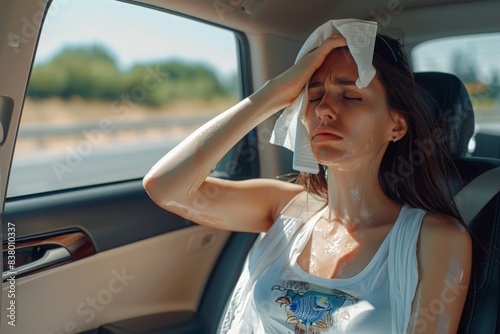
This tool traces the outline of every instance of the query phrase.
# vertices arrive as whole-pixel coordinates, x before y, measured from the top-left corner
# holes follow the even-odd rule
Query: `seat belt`
[[[481,174],[474,179],[462,189],[459,193],[455,195],[454,200],[461,216],[467,226],[474,218],[486,205],[500,190],[500,167],[496,167]]]

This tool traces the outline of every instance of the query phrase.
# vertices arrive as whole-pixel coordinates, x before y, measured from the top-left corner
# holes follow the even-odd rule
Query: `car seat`
[[[500,196],[497,192],[470,222],[466,222],[473,237],[474,242],[471,281],[458,333],[498,333],[500,329],[499,323],[500,261],[499,237],[500,233]],[[440,126],[446,131],[447,139],[446,143],[463,181],[451,180],[454,188],[458,191],[484,172],[500,166],[500,159],[472,157],[468,153],[468,144],[474,132],[474,113],[470,99],[463,83],[455,76],[451,74],[432,72],[415,73],[415,80],[423,89],[424,98],[429,105]],[[500,188],[500,179],[495,179],[491,185]],[[460,205],[469,205],[469,203],[464,203]]]

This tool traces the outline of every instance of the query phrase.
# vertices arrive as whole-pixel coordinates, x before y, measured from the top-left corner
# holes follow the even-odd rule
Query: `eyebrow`
[[[311,83],[309,83],[307,87],[308,87],[308,89],[316,88],[320,88],[324,86],[323,83],[322,83],[318,81]]]
[[[355,81],[350,80],[348,79],[340,78],[336,78],[333,80],[333,84],[343,86],[350,86],[355,85]]]
[[[332,82],[333,82],[334,85],[343,86],[355,86],[355,81],[349,79],[343,78],[334,78]],[[314,82],[313,82],[308,85],[308,88],[314,88],[323,87],[323,83],[318,81]]]

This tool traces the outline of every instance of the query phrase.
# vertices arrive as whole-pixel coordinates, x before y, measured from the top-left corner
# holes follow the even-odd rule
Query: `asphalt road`
[[[112,146],[114,147],[83,147],[68,149],[64,153],[53,154],[37,154],[27,157],[14,159],[8,186],[8,197],[54,190],[84,185],[103,183],[131,178],[138,178],[144,176],[154,163],[158,161],[162,156],[180,142],[181,138],[167,140],[162,143],[155,143]]]

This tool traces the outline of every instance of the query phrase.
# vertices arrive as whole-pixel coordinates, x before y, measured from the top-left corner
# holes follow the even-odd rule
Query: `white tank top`
[[[418,267],[416,249],[421,223],[425,211],[404,205],[395,223],[370,262],[363,270],[352,278],[342,279],[328,279],[315,276],[303,271],[296,261],[309,239],[315,224],[324,211],[320,211],[305,223],[298,218],[292,218],[281,214],[263,239],[255,246],[236,289],[221,329],[222,333],[256,334],[281,333],[310,333],[314,334],[347,333],[353,334],[362,333],[406,333],[410,316],[411,306],[415,293],[418,280]]]

